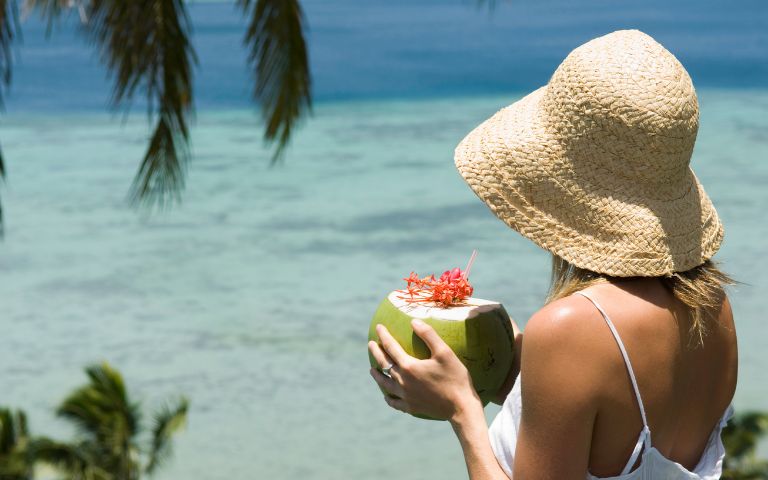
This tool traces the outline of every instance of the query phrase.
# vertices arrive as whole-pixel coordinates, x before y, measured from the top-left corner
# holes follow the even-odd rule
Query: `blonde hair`
[[[712,322],[716,322],[725,297],[725,286],[739,283],[718,268],[718,264],[711,260],[706,260],[703,264],[683,272],[676,272],[659,277],[661,284],[685,305],[690,321],[689,342],[695,346],[701,346]],[[628,277],[616,277],[592,271],[575,266],[559,256],[552,254],[551,284],[545,303],[566,297],[578,291],[596,284],[624,280]]]

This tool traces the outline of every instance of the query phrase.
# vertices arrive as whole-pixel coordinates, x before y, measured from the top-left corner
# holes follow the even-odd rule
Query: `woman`
[[[715,210],[689,165],[698,126],[698,103],[688,74],[675,57],[650,37],[638,31],[619,31],[591,41],[574,50],[557,69],[548,84],[488,119],[466,137],[456,149],[456,167],[475,193],[509,226],[553,254],[552,286],[545,306],[528,320],[524,337],[515,324],[518,357],[498,400],[503,407],[489,429],[466,368],[431,328],[415,319],[412,328],[431,348],[432,358],[421,361],[407,355],[382,325],[376,328],[381,344],[370,342],[368,348],[388,375],[372,368],[373,379],[387,392],[386,402],[395,409],[449,420],[461,444],[471,479],[714,479],[720,477],[724,452],[719,433],[731,414],[737,374],[737,348],[731,309],[724,288],[734,282],[710,260],[722,242],[723,228]]]

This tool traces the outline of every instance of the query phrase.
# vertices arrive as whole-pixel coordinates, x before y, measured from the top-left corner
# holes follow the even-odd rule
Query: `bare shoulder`
[[[524,339],[525,345],[546,350],[550,353],[560,352],[567,355],[578,353],[580,358],[585,360],[590,356],[589,352],[594,350],[595,343],[605,336],[595,334],[604,322],[600,313],[589,300],[579,295],[572,295],[547,304],[531,317],[526,325]]]
[[[727,375],[724,383],[729,386],[728,394],[731,399],[735,393],[738,376],[738,344],[734,317],[732,307],[727,294],[723,301],[717,324],[721,330],[720,334],[723,338],[721,347],[717,354],[721,364],[727,365]]]
[[[605,376],[618,366],[616,359],[612,337],[605,325],[600,313],[589,300],[579,295],[574,295],[551,302],[535,313],[528,321],[523,338],[523,344],[521,364],[521,375],[524,392],[526,386],[538,383],[539,379],[546,379],[550,386],[546,387],[560,389],[571,398],[579,394],[583,395],[585,401],[591,401],[588,397],[599,395]]]
[[[735,324],[733,316],[733,312],[729,297],[725,294],[722,305],[720,313],[718,318],[720,325],[730,330],[735,332]]]
[[[594,316],[595,313],[599,314],[594,307],[589,308],[588,300],[579,295],[572,295],[567,297],[556,300],[544,306],[539,310],[530,318],[526,327],[526,336],[531,332],[538,333],[555,334],[578,324],[585,316]]]

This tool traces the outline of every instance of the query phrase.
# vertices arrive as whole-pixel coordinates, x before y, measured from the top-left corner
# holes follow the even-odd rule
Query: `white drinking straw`
[[[472,266],[475,260],[477,253],[477,249],[473,250],[473,251],[466,268],[464,272],[463,277],[465,280],[468,279],[469,273]]]

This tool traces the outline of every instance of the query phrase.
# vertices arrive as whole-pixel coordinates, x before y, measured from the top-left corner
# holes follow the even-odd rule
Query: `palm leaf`
[[[15,414],[12,410],[5,408],[0,408],[0,455],[7,454],[23,446],[28,439],[29,435],[27,424],[26,414],[22,411],[16,411]]]
[[[0,456],[6,455],[12,451],[16,444],[16,427],[12,411],[5,408],[0,408]]]
[[[759,441],[768,431],[768,413],[764,412],[749,411],[736,414],[729,422],[723,430],[722,436],[724,445],[729,456],[735,458],[741,458],[753,454]]]
[[[20,27],[18,19],[18,8],[16,2],[12,0],[0,0],[0,106],[4,105],[5,90],[9,87],[12,77],[12,71],[13,55],[12,46],[14,41],[20,34]],[[4,173],[0,162],[0,174]]]
[[[99,466],[94,453],[97,449],[92,443],[84,442],[73,444],[55,441],[47,438],[36,438],[32,443],[31,447],[35,460],[43,462],[55,468],[59,473],[64,474],[66,480],[112,480],[113,476]]]
[[[186,422],[189,403],[186,398],[182,398],[176,406],[165,405],[154,415],[154,424],[152,434],[152,441],[149,461],[145,470],[150,475],[169,458],[172,452],[171,444],[172,436],[178,431],[185,426]]]
[[[253,92],[254,98],[260,105],[265,123],[264,137],[267,142],[278,142],[272,158],[272,165],[280,158],[290,138],[293,128],[304,113],[311,110],[311,77],[308,62],[307,49],[303,32],[305,20],[298,0],[238,0],[238,4],[250,18],[244,41],[249,50],[249,62],[254,69],[255,85]]]
[[[112,101],[114,107],[128,107],[138,89],[146,94],[149,118],[157,117],[156,126],[131,189],[131,199],[136,203],[164,205],[170,200],[178,199],[184,185],[185,167],[189,159],[188,144],[188,116],[192,114],[192,67],[197,60],[189,38],[190,24],[184,0],[92,0],[87,7],[85,30],[89,36],[99,47],[103,61],[114,78],[114,85]]]
[[[13,56],[12,45],[15,38],[20,36],[21,32],[18,19],[18,8],[16,2],[12,0],[0,0],[0,108],[4,107],[4,100],[7,89],[10,85],[12,77],[12,70]],[[5,179],[6,171],[2,150],[0,147],[0,179]],[[0,239],[4,233],[4,228],[2,204],[0,202]]]
[[[136,470],[136,455],[137,451],[135,440],[140,428],[140,415],[138,405],[132,402],[128,397],[122,377],[119,372],[106,363],[86,368],[86,372],[89,378],[89,383],[75,390],[60,405],[56,411],[59,416],[72,422],[78,429],[84,441],[98,449],[94,454],[101,468],[118,476]]]
[[[726,452],[724,461],[722,479],[727,480],[755,480],[768,478],[768,461],[756,458],[756,449],[759,442],[768,432],[768,412],[747,411],[734,416],[723,430],[722,437]]]
[[[5,408],[0,408],[0,480],[28,480],[32,478],[33,468],[33,456],[29,446],[29,435],[25,413],[21,411],[14,412]]]
[[[44,20],[47,20],[47,29],[46,33],[50,35],[55,20],[59,18],[61,14],[68,10],[76,4],[81,5],[82,2],[70,0],[24,0],[23,3],[24,12],[36,11]]]
[[[189,156],[187,145],[188,132],[185,124],[178,125],[178,120],[172,115],[161,115],[158,121],[143,160],[135,177],[131,189],[131,200],[134,204],[139,203],[153,203],[162,209],[172,200],[180,201],[180,190],[183,189],[186,166]]]

